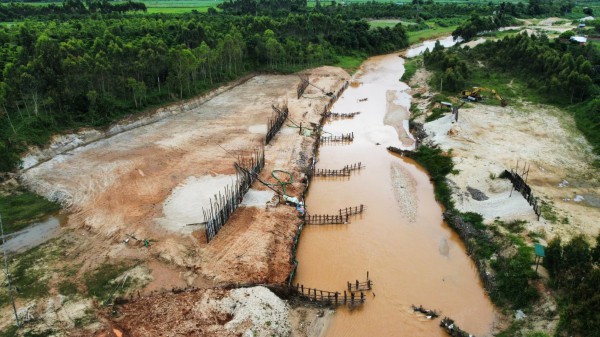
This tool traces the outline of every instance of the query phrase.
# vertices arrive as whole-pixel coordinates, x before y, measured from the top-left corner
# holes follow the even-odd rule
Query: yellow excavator
[[[461,97],[466,100],[473,101],[480,101],[483,97],[481,96],[481,92],[489,92],[492,96],[500,101],[502,107],[508,106],[508,102],[500,96],[496,90],[482,87],[473,87],[472,90],[467,90],[461,91]]]

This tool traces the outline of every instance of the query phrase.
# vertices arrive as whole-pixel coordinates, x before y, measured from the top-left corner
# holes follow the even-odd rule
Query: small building
[[[587,42],[587,38],[582,36],[572,36],[570,39],[571,42],[576,43],[581,45],[585,45]]]

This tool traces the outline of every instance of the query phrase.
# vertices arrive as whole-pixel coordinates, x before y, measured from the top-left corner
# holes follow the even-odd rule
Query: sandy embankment
[[[393,90],[388,90],[386,93],[386,104],[387,102],[386,113],[384,119],[384,124],[394,127],[398,135],[398,139],[401,141],[403,146],[408,149],[414,148],[415,142],[414,138],[409,131],[409,123],[410,113],[407,108],[410,104],[410,98],[406,93]]]
[[[528,230],[542,234],[548,240],[558,234],[565,239],[581,232],[591,237],[596,236],[600,230],[600,224],[596,221],[600,216],[600,206],[594,202],[600,194],[600,181],[596,170],[591,165],[594,158],[591,147],[577,129],[573,120],[567,113],[554,107],[516,101],[505,108],[483,104],[470,104],[461,108],[458,122],[454,124],[450,115],[425,124],[430,140],[447,150],[452,149],[458,175],[450,175],[449,179],[454,189],[454,198],[459,209],[481,213],[488,222],[498,218],[506,221],[521,219],[528,221]],[[511,184],[506,180],[497,178],[502,171],[516,167],[518,160],[521,172],[526,162],[529,169],[528,182],[532,188],[535,196],[551,204],[551,208],[557,219],[537,219],[531,207],[519,193],[511,193]],[[479,190],[489,198],[485,200],[475,200],[467,187]],[[424,71],[420,70],[415,77],[417,81],[425,79]],[[582,201],[574,201],[576,195],[584,196]]]
[[[390,167],[390,173],[392,178],[394,194],[398,203],[399,207],[406,218],[412,223],[416,221],[417,201],[416,182],[408,172],[399,163],[393,162]]]
[[[178,287],[197,287],[210,288],[216,284],[283,283],[292,268],[290,261],[291,247],[299,222],[297,209],[287,206],[265,207],[272,197],[270,190],[258,183],[254,183],[252,191],[212,242],[208,245],[200,226],[194,225],[203,221],[202,208],[207,207],[206,201],[229,183],[235,174],[233,165],[238,155],[263,145],[267,121],[272,115],[271,104],[282,106],[287,102],[290,112],[288,120],[277,135],[265,149],[266,164],[260,176],[263,181],[277,183],[270,175],[275,169],[292,172],[295,182],[287,187],[287,194],[299,197],[304,189],[303,173],[310,161],[314,138],[300,136],[290,121],[306,125],[318,122],[324,106],[330,99],[318,87],[328,92],[336,92],[349,77],[341,68],[321,67],[310,71],[311,84],[301,99],[296,98],[296,87],[299,80],[296,75],[266,75],[256,76],[206,101],[167,107],[150,116],[119,127],[128,130],[109,136],[92,131],[61,137],[50,148],[29,157],[27,164],[30,168],[20,175],[26,186],[42,195],[62,202],[71,213],[67,227],[78,239],[69,252],[69,259],[61,264],[78,266],[80,276],[107,261],[136,260],[147,266],[149,283],[142,295]],[[150,248],[144,248],[143,239],[149,240]],[[173,309],[181,307],[173,301]]]
[[[257,200],[261,207],[241,207],[213,243],[206,245],[203,235],[196,224],[205,221],[202,209],[208,207],[208,200],[233,181],[235,171],[232,165],[240,151],[247,151],[262,145],[267,120],[272,114],[271,105],[288,104],[290,111],[289,119],[307,125],[318,121],[324,105],[330,99],[315,87],[335,92],[349,76],[340,68],[324,67],[311,71],[313,84],[299,100],[296,96],[297,76],[256,76],[200,104],[184,105],[183,110],[150,124],[138,121],[141,126],[55,156],[23,173],[22,178],[28,187],[44,196],[60,201],[72,212],[69,227],[83,227],[113,240],[107,255],[119,256],[125,247],[115,244],[125,239],[127,234],[155,240],[154,249],[160,259],[176,265],[192,267],[216,282],[282,282],[289,272],[289,248],[295,232],[296,211],[288,207],[279,207],[266,211],[264,196]],[[266,165],[261,175],[264,181],[275,182],[270,173],[275,169],[293,172],[296,182],[286,188],[289,195],[299,196],[303,189],[302,176],[311,154],[313,139],[300,136],[287,122],[273,141],[265,149]],[[257,183],[254,188],[259,192],[268,189]],[[128,252],[138,256],[137,248]],[[170,111],[177,108],[160,109]]]

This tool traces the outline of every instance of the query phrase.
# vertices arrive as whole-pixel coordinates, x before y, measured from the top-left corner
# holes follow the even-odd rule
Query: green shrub
[[[496,279],[498,290],[495,294],[496,301],[509,305],[514,308],[520,308],[528,306],[531,302],[537,300],[539,297],[537,290],[532,286],[530,281],[538,276],[531,268],[533,261],[533,247],[520,246],[514,256],[506,258],[499,256],[496,261],[491,264],[496,272]]]
[[[444,153],[440,148],[421,145],[409,156],[413,159],[428,171],[432,181],[434,182],[434,191],[437,200],[448,209],[454,209],[454,204],[451,196],[452,192],[451,189],[446,180],[446,175],[447,175],[453,172],[454,167],[451,155],[451,151]]]
[[[416,72],[422,65],[421,59],[419,58],[412,58],[414,59],[409,59],[405,61],[404,66],[405,70],[400,80],[401,81],[407,83],[409,82]]]
[[[78,293],[77,285],[67,280],[63,280],[65,281],[60,282],[59,286],[59,290],[58,288],[60,294],[66,296],[74,295]]]

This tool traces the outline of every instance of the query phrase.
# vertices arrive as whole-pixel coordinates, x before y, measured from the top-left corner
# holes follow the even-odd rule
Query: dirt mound
[[[288,315],[289,308],[287,304],[264,287],[229,289],[202,289],[184,292],[176,294],[170,293],[135,300],[117,307],[118,318],[107,317],[109,327],[97,335],[110,336],[114,334],[124,337],[149,336],[281,336],[290,335],[291,331],[290,319]]]

